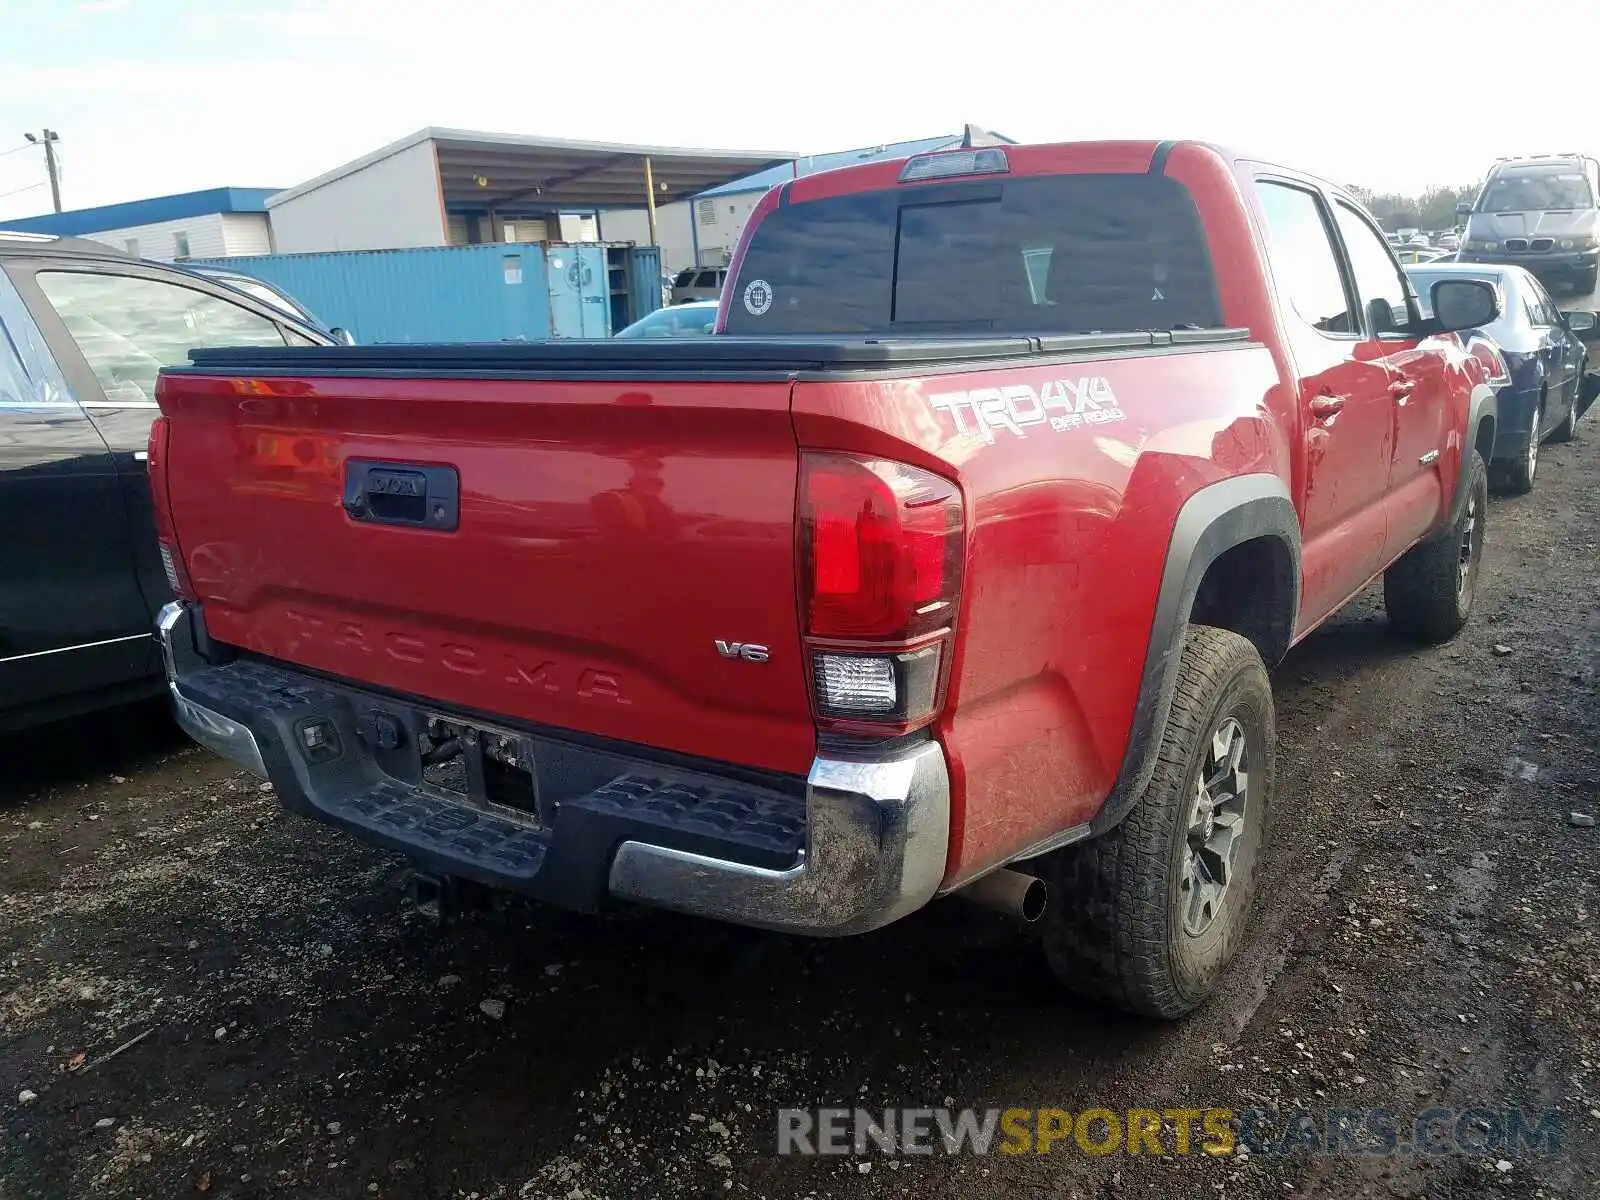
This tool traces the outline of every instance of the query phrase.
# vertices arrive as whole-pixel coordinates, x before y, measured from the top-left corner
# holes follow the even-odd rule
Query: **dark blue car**
[[[1584,311],[1561,312],[1535,277],[1517,265],[1439,264],[1406,268],[1425,315],[1430,315],[1431,285],[1445,278],[1468,278],[1489,281],[1500,292],[1502,315],[1491,325],[1462,336],[1489,368],[1497,393],[1498,417],[1490,469],[1491,479],[1501,491],[1524,493],[1532,489],[1541,441],[1569,442],[1585,405],[1583,391],[1589,341],[1596,337],[1596,313]]]

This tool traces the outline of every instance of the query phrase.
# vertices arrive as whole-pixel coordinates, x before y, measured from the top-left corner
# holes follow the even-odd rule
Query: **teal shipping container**
[[[327,326],[347,329],[360,344],[531,341],[559,338],[604,338],[661,305],[658,248],[581,243],[499,243],[468,246],[256,256],[191,261],[188,265],[219,267],[261,279],[288,293]]]

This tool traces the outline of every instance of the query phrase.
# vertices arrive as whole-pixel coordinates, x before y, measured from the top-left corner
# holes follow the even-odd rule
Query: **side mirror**
[[[1600,315],[1593,311],[1576,310],[1562,313],[1562,322],[1569,331],[1586,341],[1595,339],[1599,334],[1596,327],[1600,325]]]
[[[356,338],[345,328],[336,326],[329,330],[330,334],[339,345],[352,346],[356,344]]]
[[[1472,329],[1492,323],[1501,313],[1499,298],[1494,287],[1487,282],[1470,279],[1444,279],[1434,283],[1431,290],[1432,308],[1441,333]]]
[[[1468,203],[1462,203],[1457,206],[1456,211],[1457,215],[1464,217],[1470,216],[1472,209],[1472,205]]]

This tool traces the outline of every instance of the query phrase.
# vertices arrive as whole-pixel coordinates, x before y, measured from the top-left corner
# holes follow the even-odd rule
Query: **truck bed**
[[[210,639],[267,668],[300,672],[447,716],[464,713],[557,739],[570,736],[802,780],[833,742],[819,734],[804,593],[801,462],[817,455],[894,460],[953,481],[965,497],[969,542],[959,648],[949,663],[949,688],[966,706],[931,729],[957,775],[952,802],[967,811],[951,848],[952,870],[1018,850],[1039,835],[1088,819],[1106,794],[1126,750],[1142,669],[1111,637],[1079,638],[1061,617],[1093,599],[1095,629],[1149,629],[1161,547],[1133,554],[1129,534],[1152,502],[1122,503],[1134,461],[1118,447],[1141,446],[1203,476],[1212,452],[1243,462],[1265,450],[1249,432],[1275,377],[1269,353],[1237,328],[1152,333],[958,338],[851,336],[474,345],[200,349],[189,367],[164,371],[160,389],[174,467],[165,478],[175,537]],[[443,523],[377,524],[349,509],[351,480],[366,469],[405,475],[441,472],[450,485]],[[1047,424],[1038,399],[1018,430],[996,432],[939,403],[1007,384],[1061,405],[1065,387],[1090,383],[1117,409]],[[1029,783],[1072,758],[1058,790],[1042,795]],[[1055,645],[1065,637],[1076,665],[1068,686]],[[1154,421],[1184,436],[1150,442]]]

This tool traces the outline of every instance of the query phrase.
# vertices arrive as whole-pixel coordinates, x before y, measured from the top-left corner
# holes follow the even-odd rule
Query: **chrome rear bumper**
[[[263,690],[216,690],[221,675],[272,674],[278,695],[307,679],[289,668],[257,663],[218,668],[199,657],[190,606],[173,602],[160,612],[158,632],[177,721],[196,741],[262,778],[271,778],[286,805],[376,841],[409,851],[440,872],[457,873],[573,907],[592,907],[591,895],[603,894],[690,914],[761,928],[820,936],[853,934],[886,925],[934,898],[945,871],[950,821],[949,780],[943,749],[934,741],[917,742],[889,758],[870,760],[819,755],[812,764],[805,787],[805,839],[791,867],[765,867],[646,840],[656,832],[611,807],[598,814],[588,794],[564,795],[549,828],[499,830],[492,816],[435,792],[385,775],[352,731],[342,763],[318,767],[305,760],[293,736],[285,734],[283,713],[268,706]],[[403,789],[406,820],[363,827],[358,807],[375,777],[387,796]],[[440,834],[466,825],[482,847],[497,837],[516,840],[524,869],[515,873],[496,866],[506,858],[472,854],[471,839]],[[319,680],[316,687],[328,706],[305,710],[342,724],[345,699],[368,705],[379,699],[353,685],[343,700],[340,684]],[[334,770],[360,757],[360,770]],[[203,703],[211,695],[232,697]]]
[[[194,647],[188,607],[179,601],[164,605],[158,616],[157,629],[169,690],[173,700],[175,720],[197,742],[262,779],[268,778],[260,747],[253,733],[244,725],[194,702],[185,696],[179,686],[181,667],[202,663]]]
[[[945,870],[949,824],[949,782],[942,748],[927,741],[907,755],[878,763],[817,758],[808,777],[807,809],[808,837],[800,864],[778,872],[719,860],[636,841],[623,842],[612,861],[608,887],[613,895],[678,911],[763,928],[828,936],[856,933],[880,927],[926,904],[935,895]]]

